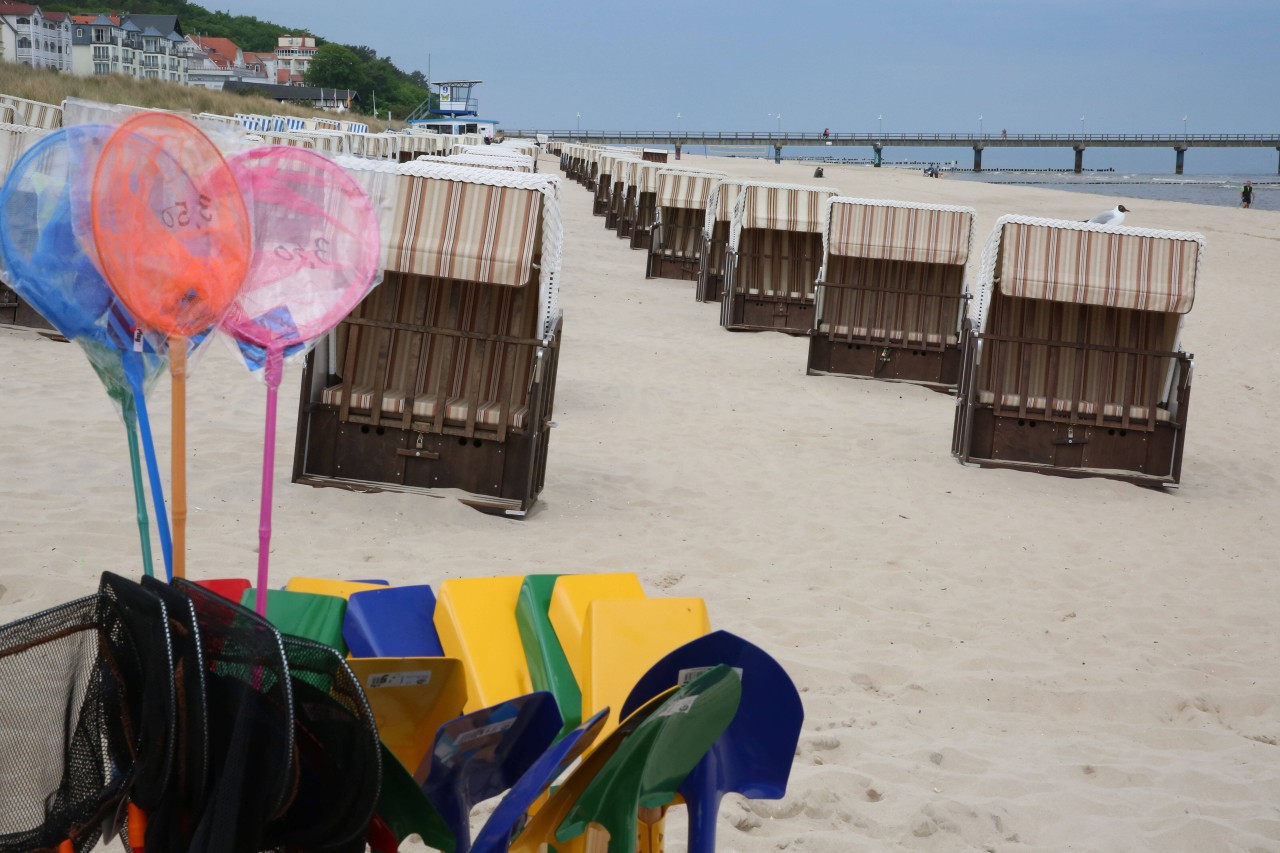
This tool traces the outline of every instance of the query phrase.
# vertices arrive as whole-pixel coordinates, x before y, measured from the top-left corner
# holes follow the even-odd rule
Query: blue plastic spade
[[[439,657],[444,655],[433,620],[436,600],[430,585],[395,586],[380,590],[366,590],[352,594],[348,600],[343,630],[344,638],[352,657]]]
[[[73,198],[80,184],[89,182],[82,164],[88,151],[99,148],[113,129],[102,125],[81,125],[52,132],[33,145],[15,164],[0,191],[0,255],[8,284],[66,337],[80,344],[113,399],[120,405],[128,436],[145,573],[152,573],[149,528],[138,453],[138,425],[150,475],[152,496],[166,567],[172,566],[170,537],[144,393],[145,383],[163,369],[163,364],[134,333],[133,322],[87,254],[74,223]]]
[[[804,714],[798,691],[782,667],[762,649],[723,629],[700,637],[667,654],[639,680],[623,706],[623,716],[674,685],[683,685],[717,664],[725,664],[741,672],[742,699],[732,722],[678,789],[688,807],[688,846],[690,853],[711,853],[715,850],[716,822],[720,801],[725,793],[734,792],[753,799],[778,799],[784,796]]]
[[[568,767],[592,745],[600,733],[608,713],[607,709],[597,714],[565,735],[543,754],[511,788],[489,817],[472,844],[471,853],[507,853],[512,835],[520,828],[521,821],[534,803]]]
[[[549,748],[561,729],[562,721],[554,697],[548,692],[535,692],[454,719],[439,728],[430,756],[422,762],[429,767],[422,788],[427,797],[441,813],[456,839],[456,853],[467,853],[471,846],[469,818],[472,807],[477,803],[497,796],[513,786]]]

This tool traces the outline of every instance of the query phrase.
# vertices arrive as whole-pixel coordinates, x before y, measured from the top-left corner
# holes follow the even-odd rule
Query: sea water
[[[975,180],[985,183],[1035,186],[1044,188],[1096,194],[1108,197],[1102,208],[1110,208],[1124,199],[1147,199],[1232,207],[1239,207],[1241,188],[1246,180],[1251,180],[1254,187],[1253,209],[1280,211],[1280,178],[1274,175],[1202,175],[1171,176],[1167,174],[1102,172],[1076,174],[1046,171],[989,172],[977,173],[958,170],[946,173],[945,179]]]

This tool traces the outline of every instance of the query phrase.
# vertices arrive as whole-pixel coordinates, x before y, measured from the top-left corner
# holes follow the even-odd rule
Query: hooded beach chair
[[[937,388],[952,388],[958,383],[960,363],[959,336],[967,293],[965,267],[971,250],[976,212],[969,208],[837,197],[828,201],[821,280],[816,285],[816,323],[811,335],[807,368],[809,374],[833,374],[913,382]]]
[[[745,182],[740,180],[724,180],[712,186],[708,194],[705,218],[703,223],[702,242],[695,295],[697,301],[717,303],[721,302],[728,253],[729,231],[737,199]]]
[[[294,480],[316,485],[374,486],[404,490],[457,489],[467,503],[489,512],[523,516],[535,502],[544,480],[562,322],[557,298],[562,242],[558,178],[423,162],[403,164],[345,158],[340,161],[369,192],[380,215],[385,278],[336,330],[337,361],[326,365],[327,347],[312,351],[304,373]]]
[[[602,216],[607,216],[611,208],[611,202],[617,181],[617,176],[620,163],[637,160],[631,153],[614,150],[601,154],[598,169],[597,185],[593,197],[593,215]]]
[[[10,120],[13,124],[46,130],[53,130],[63,126],[63,106],[18,97],[0,93],[0,106],[12,107],[13,114]]]
[[[654,220],[646,268],[646,277],[694,281],[698,280],[708,199],[714,186],[727,177],[721,173],[690,170],[659,170],[656,200],[657,209]]]
[[[652,228],[656,218],[659,174],[663,169],[662,164],[646,161],[637,170],[635,190],[632,203],[625,218],[627,222],[626,229],[630,248],[648,250],[651,244]],[[620,226],[619,235],[624,231]]]
[[[615,231],[615,236],[621,236],[620,230],[632,192],[637,168],[641,166],[642,161],[637,158],[630,158],[614,161],[615,172],[612,177],[613,183],[605,216],[605,228]]]
[[[27,148],[43,135],[40,127],[30,125],[0,123],[0,184],[7,175]],[[53,325],[0,279],[0,324],[13,325],[36,329],[52,329]],[[0,96],[0,104],[5,98]],[[61,113],[59,109],[59,126]]]
[[[729,244],[720,324],[730,330],[767,330],[808,335],[814,320],[814,290],[822,262],[822,238],[826,201],[838,193],[833,189],[782,184],[746,183],[736,202],[729,232]]]
[[[1106,476],[1148,485],[1173,485],[1179,483],[1193,365],[1192,357],[1180,348],[1182,319],[1192,306],[1205,240],[1200,234],[1098,225],[1008,215],[998,220],[983,252],[977,292],[966,325],[952,449],[961,462],[990,467],[1013,467],[1069,476]]]

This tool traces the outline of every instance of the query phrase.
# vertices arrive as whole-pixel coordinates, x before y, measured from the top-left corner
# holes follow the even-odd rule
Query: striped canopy
[[[829,224],[827,234],[827,255],[832,256],[961,266],[967,262],[973,238],[975,211],[970,208],[838,197],[829,200]]]
[[[992,240],[999,240],[999,287],[1002,294],[1018,297],[1160,312],[1187,313],[1192,308],[1196,280],[1205,240],[1197,233],[1150,230],[1018,217],[1004,217],[998,221]]]
[[[727,177],[723,174],[710,172],[698,172],[664,169],[658,172],[657,203],[659,207],[666,207],[705,210],[712,187]]]
[[[763,183],[745,183],[735,210],[736,228],[746,228],[817,233],[822,233],[824,208],[827,199],[837,195],[834,189]]]

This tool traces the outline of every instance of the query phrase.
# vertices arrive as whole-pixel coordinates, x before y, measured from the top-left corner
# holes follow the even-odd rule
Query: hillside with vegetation
[[[181,0],[122,0],[116,3],[87,0],[87,2],[61,2],[39,3],[45,11],[62,11],[80,14],[100,13],[172,14],[178,17],[185,34],[231,39],[245,52],[274,52],[279,34],[314,35],[320,48],[306,82],[311,85],[354,90],[360,94],[360,112],[372,113],[375,101],[380,116],[405,117],[429,96],[425,76],[419,71],[406,72],[398,67],[387,56],[379,57],[372,47],[335,44],[304,27],[283,25],[246,15],[233,15]]]
[[[0,91],[6,94],[47,103],[58,104],[67,97],[75,97],[111,104],[128,104],[141,107],[232,115],[237,112],[267,115],[295,115],[305,117],[333,117],[313,108],[278,102],[258,95],[221,92],[199,87],[190,87],[167,81],[141,79],[120,75],[82,77],[45,69],[35,69],[14,63],[0,62]],[[374,124],[370,117],[363,116],[377,131],[385,128],[383,123]]]

